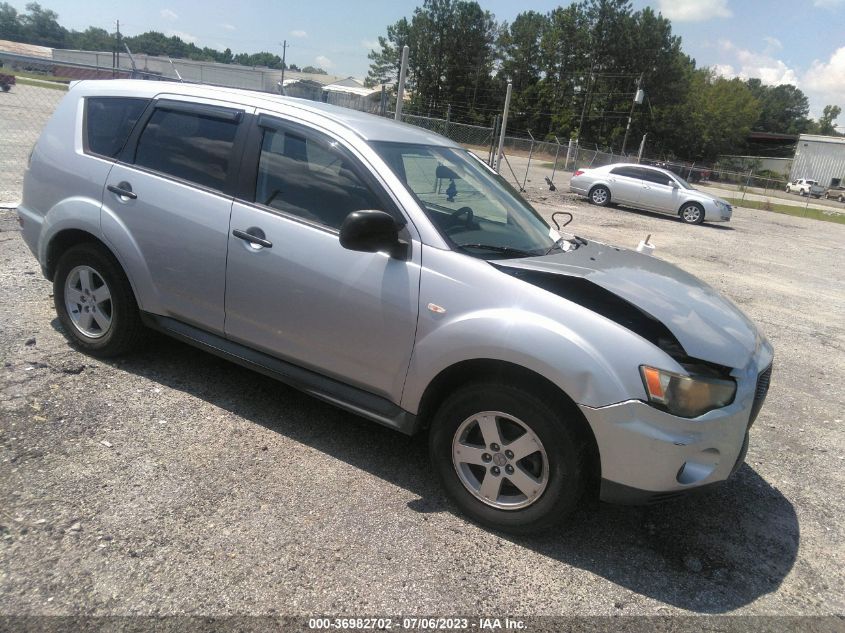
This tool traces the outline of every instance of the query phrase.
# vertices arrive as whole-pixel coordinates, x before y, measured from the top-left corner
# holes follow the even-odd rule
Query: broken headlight
[[[650,403],[659,407],[676,416],[688,418],[698,417],[711,410],[723,407],[733,402],[736,392],[736,381],[729,379],[700,375],[687,376],[644,365],[640,369]]]

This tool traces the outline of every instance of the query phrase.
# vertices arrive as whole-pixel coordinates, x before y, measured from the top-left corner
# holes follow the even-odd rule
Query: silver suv
[[[430,132],[350,110],[258,93],[178,84],[115,80],[80,82],[69,91],[46,126],[29,159],[19,217],[24,238],[54,286],[55,307],[70,343],[89,354],[110,357],[130,350],[152,328],[276,378],[348,410],[408,434],[428,430],[432,465],[454,503],[473,519],[499,529],[523,533],[552,526],[574,508],[584,490],[615,502],[641,502],[665,498],[726,479],[743,462],[750,427],[763,404],[771,370],[772,348],[755,326],[730,302],[698,279],[659,259],[555,231],[493,171],[462,147]]]

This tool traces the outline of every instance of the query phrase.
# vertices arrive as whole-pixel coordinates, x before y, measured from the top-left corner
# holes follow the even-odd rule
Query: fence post
[[[642,138],[637,157],[637,163],[639,164],[641,161],[642,156],[644,149],[647,134],[644,134]]]
[[[744,202],[748,187],[750,185],[750,181],[752,177],[753,171],[753,167],[748,170],[749,171],[745,187],[743,189],[742,201]]]
[[[498,149],[498,153],[496,159],[496,171],[499,172],[499,171],[505,138],[508,114],[512,90],[512,83],[508,81],[502,119]]]
[[[564,169],[567,170],[569,169],[569,162],[572,155],[572,151],[576,141],[572,138],[570,138],[568,143]]]
[[[557,146],[553,167],[553,172],[551,178],[552,182],[554,179],[559,158],[560,149],[561,145],[559,139],[555,136],[554,136]],[[567,156],[568,159],[568,153]]]
[[[445,129],[445,136],[448,138],[452,138],[449,136],[450,128],[450,127],[451,104],[447,104],[446,120]]]
[[[499,119],[500,115],[497,113],[494,118],[494,123],[492,131],[490,150],[489,149],[488,165],[493,168],[495,153],[496,143],[497,133],[498,135]]]
[[[402,52],[400,73],[396,106],[395,111],[395,120],[401,122],[402,110],[404,98],[404,93],[407,70],[409,53],[409,46],[405,45]]]
[[[525,191],[525,186],[527,182],[527,178],[530,170],[530,166],[533,153],[534,144],[535,140],[530,130],[527,131],[531,139],[531,143],[526,171],[522,186],[522,190]]]

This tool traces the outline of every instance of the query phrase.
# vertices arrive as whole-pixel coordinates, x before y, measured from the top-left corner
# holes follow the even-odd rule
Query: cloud
[[[223,29],[230,31],[232,31],[236,30],[236,27],[231,24],[225,23],[220,25]]]
[[[185,32],[175,30],[171,30],[166,33],[170,37],[174,36],[178,37],[182,40],[187,43],[193,43],[195,44],[199,39],[195,36]]]
[[[162,19],[166,20],[171,22],[177,20],[179,16],[173,10],[165,8],[160,11],[160,15]]]
[[[290,32],[290,36],[297,38],[307,38],[308,36],[306,31],[302,30],[294,30]]]
[[[378,50],[380,47],[379,41],[376,39],[371,40],[367,39],[361,39],[361,45],[364,49],[369,50]]]
[[[760,79],[763,84],[770,85],[788,84],[799,85],[799,79],[797,71],[789,66],[783,61],[772,56],[770,50],[771,44],[761,53],[738,47],[728,40],[719,40],[718,45],[723,53],[734,58],[737,64],[720,63],[712,67],[719,75],[727,77],[737,77],[744,79],[755,77]],[[764,38],[768,41],[775,38]]]
[[[729,79],[731,79],[737,76],[736,70],[732,65],[728,64],[716,64],[710,67],[717,75]]]
[[[737,77],[741,79],[759,78],[763,84],[770,85],[791,84],[801,89],[809,99],[811,107],[810,116],[818,119],[824,106],[830,104],[845,104],[845,45],[833,52],[827,60],[814,60],[808,69],[793,68],[773,55],[768,49],[773,44],[766,39],[770,46],[762,52],[756,52],[738,47],[728,40],[719,40],[718,47],[726,58],[710,67],[717,75],[729,78]]]
[[[828,104],[845,105],[845,46],[837,49],[827,61],[815,60],[802,78],[802,87],[810,98],[811,102],[814,106],[812,110],[817,115],[821,113],[823,106]]]
[[[334,63],[327,57],[323,55],[320,55],[315,58],[315,62],[318,67],[328,70],[334,66]]]
[[[734,15],[727,5],[727,0],[658,0],[658,8],[663,15],[671,20],[678,22],[698,22],[705,21],[715,18],[727,18]],[[829,0],[816,0],[820,1],[831,1]]]
[[[767,45],[764,51],[768,53],[772,53],[781,50],[783,47],[781,41],[774,37],[767,36],[763,38]]]
[[[814,0],[814,6],[819,8],[830,9],[836,9],[845,4],[845,0]]]

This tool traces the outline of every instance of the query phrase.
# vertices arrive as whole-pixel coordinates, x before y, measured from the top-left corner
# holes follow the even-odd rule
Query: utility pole
[[[286,49],[288,46],[285,39],[282,44],[283,49],[282,62],[281,74],[280,89],[280,94],[284,94],[284,80],[286,61],[285,63],[286,57]]]
[[[402,52],[400,72],[396,106],[395,111],[395,120],[401,122],[402,110],[403,109],[405,84],[407,72],[409,53],[409,46],[405,45]]]
[[[632,102],[625,133],[623,140],[621,152],[624,155],[627,142],[630,130],[634,108],[637,103],[642,101],[641,92],[641,85],[643,77],[643,73],[641,72],[638,78],[636,88],[635,96]]]
[[[579,143],[581,139],[581,133],[589,99],[592,87],[593,77],[594,61],[591,65],[590,73],[587,87],[587,91],[585,96],[578,128],[577,138]]]

